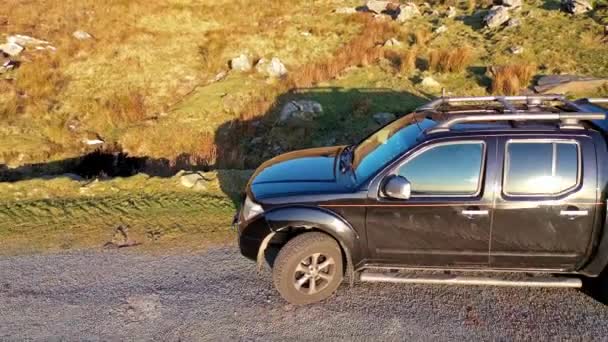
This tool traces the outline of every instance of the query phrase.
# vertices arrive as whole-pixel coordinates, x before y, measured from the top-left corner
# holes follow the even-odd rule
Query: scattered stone
[[[16,66],[16,62],[15,62],[10,59],[5,59],[0,57],[0,74],[1,74],[8,71],[12,69]]]
[[[508,8],[503,6],[495,6],[490,9],[487,15],[483,19],[485,25],[490,28],[495,28],[500,26],[506,23],[510,18],[510,16]]]
[[[105,142],[97,133],[93,132],[85,132],[83,137],[82,140],[83,143],[89,146],[96,146],[103,145]]]
[[[216,74],[214,78],[213,77],[213,82],[217,82],[222,80],[223,79],[227,76],[227,71],[223,70]]]
[[[343,8],[338,8],[334,10],[334,13],[341,14],[352,14],[357,13],[357,12],[356,8],[346,7],[341,7]]]
[[[441,87],[441,84],[438,82],[433,78],[429,76],[425,77],[424,77],[420,84],[423,88],[431,90],[435,90]]]
[[[7,55],[14,57],[18,56],[24,49],[24,47],[20,45],[13,42],[8,42],[0,45],[0,51]]]
[[[313,34],[309,31],[304,31],[299,33],[302,34],[300,35],[307,37],[311,36]]]
[[[433,31],[435,32],[433,33],[440,34],[447,32],[448,30],[447,26],[443,25],[442,25],[438,27]]]
[[[26,35],[22,35],[16,34],[18,35],[14,35],[8,36],[7,41],[8,43],[12,43],[17,44],[23,47],[27,47],[48,46],[52,44],[50,42],[38,39]]]
[[[511,18],[507,23],[507,28],[512,28],[517,27],[521,25],[521,20],[518,18]]]
[[[80,30],[76,30],[78,31],[73,32],[72,36],[77,39],[80,40],[88,40],[93,38],[92,35],[85,31]]]
[[[535,91],[539,93],[554,93],[558,94],[573,93],[581,93],[590,92],[604,86],[608,85],[608,78],[601,78],[572,75],[547,75],[538,79],[537,84],[534,88]]]
[[[524,48],[521,46],[513,46],[509,48],[509,50],[512,54],[516,54],[516,55],[520,54],[524,52]]]
[[[522,7],[523,2],[521,1],[523,0],[495,0],[495,3],[498,5],[502,5],[506,7],[515,8],[513,9]]]
[[[449,6],[447,11],[445,15],[446,15],[447,18],[455,18],[457,15],[457,11],[455,7],[453,6]]]
[[[381,112],[373,115],[373,117],[374,121],[383,126],[384,125],[396,119],[396,115],[392,113],[385,112]]]
[[[263,73],[271,77],[279,77],[283,76],[287,74],[287,70],[283,63],[278,58],[274,57],[268,62],[265,58],[260,59],[256,65],[256,71]]]
[[[180,182],[184,187],[192,189],[196,191],[207,191],[207,182],[211,179],[209,179],[203,174],[199,172],[192,172],[190,173],[185,173],[180,176]]]
[[[296,101],[291,101],[284,106],[281,111],[279,120],[282,122],[286,122],[293,119],[297,119],[305,121],[310,121],[317,117],[323,113],[323,109],[320,103],[310,100],[300,100]]]
[[[588,1],[584,0],[561,0],[561,7],[562,11],[573,14],[580,14],[585,13],[593,9],[593,7]]]
[[[399,22],[404,22],[409,20],[415,17],[420,16],[421,13],[416,4],[412,3],[407,3],[399,6],[398,13],[396,20]]]
[[[366,8],[370,11],[379,14],[386,10],[391,2],[389,1],[368,0],[366,4]]]
[[[400,41],[395,38],[389,38],[384,44],[385,47],[394,47],[401,46],[402,44]]]
[[[232,70],[241,71],[243,71],[242,72],[251,70],[252,66],[252,63],[250,59],[247,55],[243,54],[242,54],[237,57],[233,58],[230,62],[230,66]]]

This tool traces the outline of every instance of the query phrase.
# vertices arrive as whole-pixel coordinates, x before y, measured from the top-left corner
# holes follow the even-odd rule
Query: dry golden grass
[[[422,47],[426,46],[427,44],[430,40],[432,36],[432,32],[426,27],[421,27],[417,29],[412,33],[414,43]]]
[[[491,91],[493,94],[508,95],[515,95],[519,93],[521,89],[527,86],[536,72],[536,65],[523,63],[521,64],[515,64],[511,65],[494,67],[491,69],[492,79]]]
[[[125,123],[132,123],[144,120],[146,118],[147,110],[145,99],[146,97],[142,90],[136,89],[132,89],[126,93],[117,93],[116,95],[109,98],[103,104],[107,122],[108,122],[115,126]]]
[[[471,48],[467,46],[463,46],[455,49],[438,49],[432,50],[429,55],[429,69],[436,72],[461,72],[472,62],[473,52]]]
[[[415,47],[402,53],[400,57],[399,72],[404,75],[407,75],[413,72],[416,68],[416,62],[418,50]]]

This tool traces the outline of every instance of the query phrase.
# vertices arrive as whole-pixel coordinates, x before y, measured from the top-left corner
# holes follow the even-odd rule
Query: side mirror
[[[388,178],[384,185],[383,190],[384,195],[390,198],[399,199],[409,199],[411,195],[411,185],[409,181],[404,177],[395,175]]]

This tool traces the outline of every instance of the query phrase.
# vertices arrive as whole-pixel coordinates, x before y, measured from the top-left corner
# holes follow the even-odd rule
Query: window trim
[[[516,138],[514,139],[508,139],[504,145],[503,168],[501,184],[501,191],[504,196],[517,198],[534,197],[534,198],[541,197],[559,197],[576,189],[581,185],[582,173],[582,156],[580,142],[574,139],[556,139],[546,138],[536,139],[532,138],[526,139]],[[554,154],[556,153],[556,143],[571,144],[575,145],[577,154],[577,170],[576,183],[569,187],[556,193],[548,193],[536,194],[532,193],[524,194],[515,194],[507,192],[505,188],[507,176],[508,162],[509,160],[508,155],[508,146],[512,143],[549,143],[553,144]],[[552,158],[552,168],[556,167],[557,158]]]
[[[427,194],[417,195],[412,193],[411,198],[439,198],[443,197],[468,198],[472,198],[477,197],[482,193],[483,181],[485,178],[485,173],[487,154],[487,145],[486,140],[462,140],[439,142],[427,145],[416,151],[394,167],[392,171],[388,173],[380,184],[384,184],[384,179],[396,175],[398,170],[403,166],[418,156],[428,151],[437,147],[452,145],[465,145],[472,144],[481,145],[482,149],[481,152],[482,156],[476,191],[473,193],[467,194],[463,193],[455,194]],[[382,193],[382,187],[379,188],[380,197],[385,197]]]

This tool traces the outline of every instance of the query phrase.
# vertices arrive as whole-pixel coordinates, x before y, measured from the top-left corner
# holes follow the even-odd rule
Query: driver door
[[[493,195],[491,183],[495,177],[493,168],[487,166],[495,164],[496,144],[494,137],[468,137],[465,139],[446,139],[428,142],[407,153],[402,160],[391,166],[374,182],[378,185],[370,187],[372,202],[367,210],[366,221],[369,251],[373,263],[392,265],[427,267],[487,267],[489,263],[489,250]],[[411,183],[411,194],[409,199],[394,199],[383,193],[383,186],[386,179],[395,175],[403,176]]]

